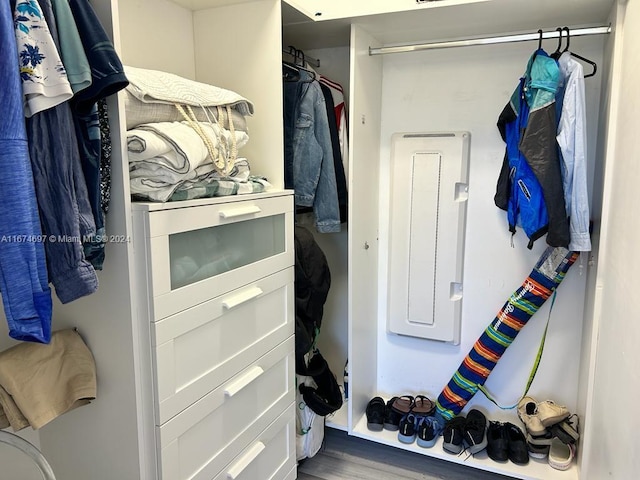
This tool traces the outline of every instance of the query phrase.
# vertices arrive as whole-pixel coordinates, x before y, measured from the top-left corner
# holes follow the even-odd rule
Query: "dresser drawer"
[[[290,337],[294,332],[294,268],[290,267],[281,271],[155,323],[151,323],[156,393],[156,424],[161,425]]]
[[[149,248],[147,264],[152,301],[152,320],[159,320],[212,298],[212,293],[222,294],[294,264],[293,237],[293,201],[291,195],[277,197],[149,212],[145,229]]]
[[[162,480],[211,480],[227,465],[231,462],[295,400],[294,379],[294,341],[291,337],[234,377],[161,426],[156,428],[158,447],[160,451],[160,471]]]
[[[291,405],[287,410],[266,429],[228,465],[216,476],[213,480],[286,480],[295,478],[296,453],[295,448],[295,405]]]

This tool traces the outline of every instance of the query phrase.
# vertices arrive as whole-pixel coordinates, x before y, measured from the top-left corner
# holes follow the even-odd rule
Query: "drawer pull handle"
[[[224,219],[233,218],[262,212],[261,211],[261,208],[255,205],[249,205],[251,206],[240,207],[228,210],[222,210],[219,212],[219,216]]]
[[[261,295],[264,292],[258,287],[254,287],[241,292],[238,294],[227,298],[222,301],[222,306],[226,309],[230,309],[234,308],[255,298]]]
[[[227,480],[234,480],[238,478],[242,473],[258,456],[265,448],[264,442],[259,441],[251,447],[248,452],[234,464],[227,472]]]
[[[254,366],[241,377],[237,380],[227,385],[224,392],[226,397],[232,397],[248,385],[257,378],[264,373],[264,369],[258,366]]]

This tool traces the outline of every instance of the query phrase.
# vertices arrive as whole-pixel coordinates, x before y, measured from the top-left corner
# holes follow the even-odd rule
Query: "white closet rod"
[[[408,52],[423,50],[437,49],[479,45],[485,45],[526,41],[539,40],[539,32],[530,33],[491,37],[455,40],[440,42],[420,44],[380,47],[369,47],[369,55],[377,55]],[[607,34],[611,32],[611,25],[605,26],[570,29],[570,36],[573,37],[591,35]],[[558,38],[559,32],[556,30],[542,33],[542,38]]]

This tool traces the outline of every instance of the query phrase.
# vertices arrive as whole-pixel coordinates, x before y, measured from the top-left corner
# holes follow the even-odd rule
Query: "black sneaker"
[[[384,400],[380,397],[375,397],[370,400],[366,408],[367,426],[368,429],[374,431],[382,431],[385,412],[385,404]]]
[[[438,438],[442,433],[444,425],[443,425],[441,416],[429,416],[422,418],[419,422],[417,436],[417,444],[422,447],[427,448],[433,447],[437,441]]]
[[[466,417],[466,421],[464,426],[463,435],[464,440],[468,448],[469,453],[474,454],[479,452],[486,448],[487,444],[486,428],[487,422],[485,415],[477,409],[471,409]]]
[[[395,396],[387,402],[385,407],[384,414],[383,426],[385,430],[394,431],[398,431],[400,421],[403,415],[397,412],[391,408],[392,404],[399,397]]]
[[[443,439],[443,449],[449,453],[458,454],[463,450],[464,427],[466,423],[466,418],[462,416],[457,416],[447,421],[444,428]]]
[[[489,457],[496,462],[506,462],[508,459],[508,438],[503,424],[499,422],[490,422],[487,432],[487,452]]]
[[[409,444],[413,443],[416,437],[417,431],[417,427],[418,419],[413,413],[409,413],[402,418],[399,424],[398,439],[401,443]]]
[[[508,440],[508,459],[515,464],[522,465],[526,465],[529,461],[529,455],[525,435],[519,427],[513,424],[507,422],[504,426]]]

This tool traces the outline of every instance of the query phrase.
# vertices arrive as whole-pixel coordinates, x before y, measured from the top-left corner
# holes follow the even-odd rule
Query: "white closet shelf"
[[[422,0],[422,3],[409,0],[390,2],[387,0],[369,0],[366,2],[345,2],[342,0],[324,0],[320,6],[316,0],[284,0],[290,5],[297,9],[311,18],[315,21],[324,21],[337,19],[341,18],[393,13],[419,9],[428,9],[456,5],[467,5],[473,3],[487,2],[492,0]]]
[[[150,212],[170,210],[193,207],[246,201],[247,200],[256,200],[264,198],[270,198],[276,196],[283,196],[292,194],[292,190],[272,190],[267,192],[251,194],[235,195],[180,201],[162,203],[158,202],[132,202],[131,207],[133,211],[146,211]]]
[[[524,480],[575,480],[579,479],[578,470],[575,461],[569,469],[565,471],[556,470],[549,466],[546,459],[542,460],[530,458],[529,464],[523,466],[517,465],[509,461],[505,463],[498,463],[489,458],[485,450],[473,456],[466,453],[456,455],[450,454],[443,450],[443,440],[442,435],[432,448],[424,448],[417,445],[417,443],[405,444],[398,440],[397,433],[386,430],[379,432],[369,431],[365,415],[355,425],[352,434],[357,437],[435,458],[499,474],[518,478]]]
[[[239,4],[244,3],[248,3],[253,0],[170,0],[174,3],[194,11],[198,10],[202,10],[210,8],[220,7]]]

